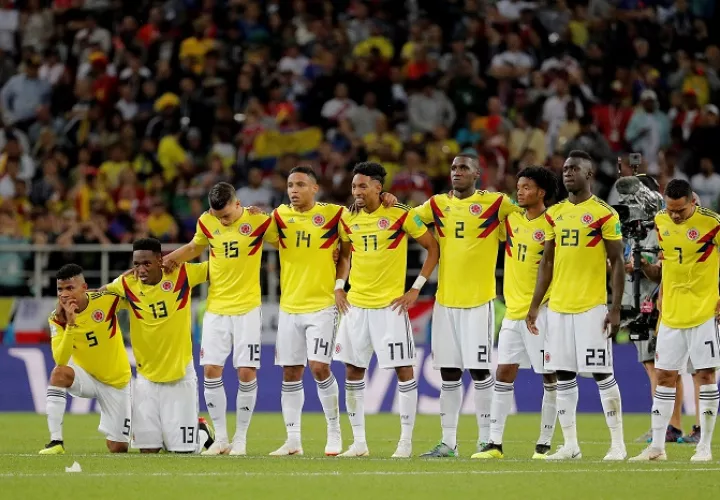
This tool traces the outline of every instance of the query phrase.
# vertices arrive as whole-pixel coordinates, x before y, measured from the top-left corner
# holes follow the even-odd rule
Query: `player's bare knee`
[[[706,385],[715,384],[716,378],[715,369],[710,368],[708,369],[701,369],[697,370],[695,378],[699,385]]]
[[[123,442],[119,442],[108,440],[106,440],[106,444],[108,449],[110,453],[127,453],[129,448],[128,443]]]
[[[297,366],[283,366],[283,382],[297,382],[301,380],[303,375],[304,366],[301,365]]]
[[[214,365],[205,365],[203,368],[205,378],[216,379],[222,377],[223,367]]]
[[[399,382],[407,382],[413,380],[414,376],[414,371],[412,366],[406,366],[404,367],[398,367],[395,369]]]
[[[440,368],[441,379],[446,382],[456,382],[461,380],[463,372],[461,369],[455,368]]]
[[[346,379],[352,381],[356,381],[363,380],[365,374],[365,370],[366,369],[347,364],[346,367]]]
[[[331,373],[329,365],[324,363],[310,361],[309,365],[312,374],[315,380],[319,381],[323,381],[329,378]]]
[[[237,371],[239,381],[245,383],[251,382],[256,379],[256,375],[257,369],[253,367],[239,367]]]
[[[575,372],[563,371],[558,371],[556,372],[557,380],[560,381],[568,381],[572,380],[577,377]]]
[[[656,367],[655,374],[657,381],[657,386],[667,387],[671,388],[676,387],[677,382],[677,378],[678,372],[658,369]]]
[[[52,370],[49,382],[51,386],[67,388],[71,387],[74,381],[74,371],[71,367],[63,365],[59,365]]]
[[[557,383],[557,377],[555,373],[550,373],[542,375],[543,381],[546,384],[553,384]]]
[[[491,373],[489,369],[471,369],[470,372],[471,378],[475,381],[481,381],[485,380],[491,376]]]
[[[496,381],[504,383],[513,383],[517,376],[518,369],[518,365],[513,364],[511,365],[507,364],[505,365],[498,365],[496,373]]]

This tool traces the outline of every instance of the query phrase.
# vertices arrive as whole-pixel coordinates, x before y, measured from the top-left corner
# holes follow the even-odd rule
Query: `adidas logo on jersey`
[[[213,234],[216,236],[220,235],[220,230],[218,229],[216,229]]]
[[[663,236],[670,236],[670,232],[668,230],[665,230],[664,234],[663,232]]]
[[[287,221],[290,223],[294,223],[295,222],[294,219],[295,218],[291,218]]]
[[[563,220],[563,216],[561,215],[557,217],[556,220],[557,221],[559,221]]]
[[[358,224],[356,224],[352,226],[352,229],[355,230],[359,230],[360,228]]]

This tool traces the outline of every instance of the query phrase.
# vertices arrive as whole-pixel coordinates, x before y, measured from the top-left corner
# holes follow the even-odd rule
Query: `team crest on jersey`
[[[592,215],[593,214],[587,213],[582,216],[581,221],[584,224],[588,224],[592,223],[594,219]]]
[[[173,289],[173,285],[172,281],[166,280],[167,281],[163,281],[161,285],[161,289],[166,292],[168,292],[172,290]]]
[[[469,206],[469,210],[472,216],[479,216],[482,211],[482,206],[478,204],[474,203]]]
[[[99,323],[103,321],[105,317],[105,315],[103,311],[99,309],[98,309],[94,311],[93,310],[92,316],[91,316],[94,321]]]
[[[535,230],[532,236],[534,241],[538,242],[539,243],[544,241],[545,237],[544,231],[542,230]]]
[[[252,232],[252,227],[249,223],[244,223],[240,225],[239,230],[240,234],[247,236],[251,234]]]
[[[312,217],[312,222],[315,226],[319,227],[325,224],[325,218],[322,214],[317,214]]]
[[[544,355],[544,362],[546,363],[550,362],[551,357],[549,352],[546,351]]]
[[[688,239],[691,241],[695,241],[700,237],[699,232],[696,228],[692,228],[688,230],[686,234]]]
[[[379,229],[383,230],[388,229],[390,225],[390,221],[387,218],[383,217],[378,220],[377,224],[379,228]]]
[[[340,344],[338,342],[335,347],[335,354],[339,354],[341,352],[342,348]]]

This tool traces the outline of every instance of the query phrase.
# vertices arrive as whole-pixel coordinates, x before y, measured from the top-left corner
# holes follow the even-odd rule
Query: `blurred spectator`
[[[648,165],[648,172],[654,175],[659,174],[658,153],[661,148],[667,147],[670,143],[670,125],[666,114],[659,109],[656,92],[646,89],[640,96],[641,106],[635,110],[626,129],[625,138],[633,150],[642,153]]]
[[[698,195],[703,206],[716,211],[718,208],[718,203],[720,195],[720,175],[715,170],[712,160],[709,158],[701,158],[700,163],[700,172],[691,178],[691,185],[694,192]]]
[[[248,185],[237,190],[237,198],[246,206],[255,206],[268,213],[270,213],[274,207],[272,205],[272,199],[273,195],[272,191],[263,185],[263,173],[261,169],[255,168],[251,168],[248,173]]]

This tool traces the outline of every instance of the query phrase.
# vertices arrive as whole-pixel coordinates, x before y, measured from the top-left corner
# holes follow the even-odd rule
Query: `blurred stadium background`
[[[43,411],[46,377],[52,367],[46,318],[54,306],[54,272],[67,261],[83,265],[92,287],[107,282],[129,267],[130,243],[141,235],[159,238],[168,250],[192,237],[197,217],[207,208],[206,190],[221,179],[235,184],[242,203],[269,209],[287,201],[284,183],[289,170],[301,161],[313,164],[321,178],[321,200],[348,203],[349,172],[354,162],[369,159],[381,162],[389,172],[387,188],[411,206],[448,189],[448,170],[454,154],[473,150],[482,158],[481,188],[514,194],[516,173],[526,165],[542,164],[559,173],[567,150],[580,148],[592,154],[597,167],[594,193],[613,202],[617,156],[634,151],[644,154],[643,169],[664,185],[672,178],[688,178],[705,205],[717,209],[720,192],[720,129],[719,120],[720,76],[720,10],[714,0],[402,0],[134,0],[0,0],[0,353],[0,411]],[[269,250],[263,258],[264,342],[259,411],[279,411],[280,371],[272,365],[278,291],[278,255]],[[647,382],[632,345],[617,345],[616,364],[628,412],[645,412],[651,407]],[[440,377],[430,368],[428,350],[420,348],[420,412],[437,412]],[[433,285],[410,313],[418,345],[428,344]],[[374,397],[368,412],[393,410],[392,376],[372,371]],[[519,411],[537,411],[542,394],[531,374],[516,383]],[[194,301],[194,338],[198,340],[206,290],[200,288]],[[592,382],[581,403],[581,412],[601,409]],[[502,252],[498,265],[497,321],[502,319]],[[421,255],[411,250],[409,282],[417,275]],[[91,411],[90,402],[73,401],[72,413]],[[685,407],[691,414],[695,405],[688,393]],[[320,410],[313,395],[305,408]]]

